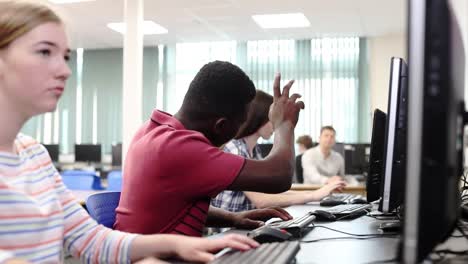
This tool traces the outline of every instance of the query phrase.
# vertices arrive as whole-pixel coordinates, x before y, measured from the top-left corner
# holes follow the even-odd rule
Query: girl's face
[[[273,126],[271,121],[268,121],[266,124],[261,127],[258,131],[258,133],[263,139],[268,140],[272,135],[274,131]]]
[[[57,105],[58,100],[64,91],[66,81],[71,73],[70,69],[67,64],[70,51],[65,31],[61,24],[51,22],[42,24],[16,39],[8,46],[0,51],[0,101],[9,102],[22,114],[28,118],[41,113],[54,111]]]

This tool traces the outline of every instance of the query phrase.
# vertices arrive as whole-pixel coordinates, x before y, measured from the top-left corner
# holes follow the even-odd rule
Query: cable
[[[311,224],[314,225],[311,227],[316,228],[318,228],[316,227],[327,229],[336,232],[344,234],[351,236],[359,237],[380,236],[384,237],[389,236],[395,236],[400,234],[398,233],[389,233],[383,234],[379,233],[369,234],[354,234],[327,227],[325,226]]]
[[[391,238],[395,236],[396,235],[389,235],[382,234],[378,235],[373,235],[365,237],[354,237],[350,236],[344,237],[339,237],[325,238],[310,240],[302,240],[299,242],[304,243],[312,243],[324,241],[335,240],[346,240],[350,239],[355,240],[363,240],[379,238]]]

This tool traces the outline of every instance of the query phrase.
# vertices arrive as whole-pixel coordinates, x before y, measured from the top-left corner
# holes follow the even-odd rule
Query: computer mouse
[[[323,210],[315,210],[313,214],[317,217],[317,220],[324,221],[334,221],[336,220],[336,216],[333,214],[327,211]]]
[[[320,206],[324,206],[328,207],[344,204],[346,204],[346,202],[339,200],[329,199],[325,199],[327,200],[323,200],[320,202]]]
[[[289,240],[292,236],[290,233],[285,230],[281,229],[274,228],[266,226],[262,226],[264,227],[258,228],[248,233],[248,236],[253,239],[259,243],[281,242],[287,240]]]
[[[368,204],[367,200],[366,200],[362,198],[354,198],[356,199],[352,199],[350,202],[350,204]]]

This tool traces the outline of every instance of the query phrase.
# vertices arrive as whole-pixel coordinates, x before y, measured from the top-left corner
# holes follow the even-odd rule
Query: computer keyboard
[[[372,205],[368,204],[341,204],[343,205],[338,205],[330,208],[324,209],[327,211],[333,214],[338,218],[345,216],[350,215],[356,214],[357,215],[360,213],[365,213],[366,211],[367,210],[372,208]]]
[[[287,231],[293,235],[295,237],[299,237],[302,235],[302,231],[310,225],[316,218],[316,217],[312,212],[308,212],[308,213],[300,217],[292,219],[293,220],[283,221],[279,221],[273,222],[268,224],[268,226],[279,229],[283,229]]]
[[[331,200],[335,200],[340,201],[347,203],[351,203],[352,200],[359,199],[364,199],[364,197],[360,195],[347,193],[334,193],[330,195],[323,198],[321,201]]]
[[[259,263],[286,264],[294,262],[295,256],[300,249],[300,245],[298,241],[289,241],[285,242],[281,242],[269,243],[262,244],[257,248],[242,252],[240,251],[229,251],[222,255],[216,258],[212,263],[216,264],[233,263],[237,263],[241,264],[250,263],[254,264]]]

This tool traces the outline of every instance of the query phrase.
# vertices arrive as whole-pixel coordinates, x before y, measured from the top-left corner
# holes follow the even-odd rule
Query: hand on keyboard
[[[292,219],[292,216],[288,212],[281,208],[277,207],[273,207],[271,208],[259,209],[246,211],[237,213],[234,213],[233,226],[240,229],[253,229],[258,227],[264,225],[264,221],[273,218],[279,218],[286,221]]]
[[[333,191],[341,191],[346,185],[346,183],[342,180],[336,180],[338,181],[333,181],[329,183],[328,183],[319,189],[315,191],[315,192],[317,196],[317,200],[320,200],[325,197],[330,195]]]
[[[182,236],[174,236],[174,243],[173,254],[178,258],[192,262],[206,262],[213,261],[216,257],[211,253],[216,252],[228,247],[236,250],[245,251],[258,247],[260,244],[244,235],[234,234],[229,234],[217,239],[198,238]]]

